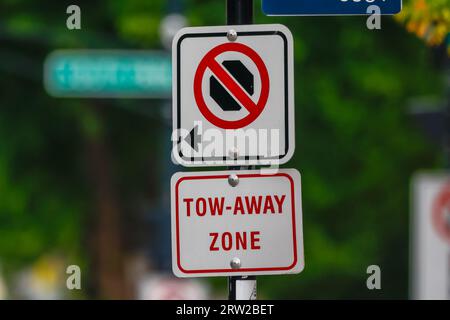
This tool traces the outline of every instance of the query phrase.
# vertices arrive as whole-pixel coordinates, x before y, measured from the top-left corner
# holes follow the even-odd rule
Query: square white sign
[[[278,164],[286,163],[292,156],[295,148],[293,38],[288,28],[281,25],[240,25],[230,26],[185,28],[178,32],[173,41],[173,124],[174,134],[172,138],[174,143],[173,154],[175,161],[185,166],[218,166]]]
[[[171,182],[172,246],[172,264],[174,274],[179,277],[196,277],[242,275],[261,275],[299,273],[304,268],[302,222],[301,190],[300,173],[295,169],[286,169],[271,175],[264,175],[257,170],[178,173],[173,176]]]

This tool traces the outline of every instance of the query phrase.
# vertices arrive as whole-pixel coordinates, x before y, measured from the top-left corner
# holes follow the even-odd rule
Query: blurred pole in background
[[[150,234],[148,248],[150,257],[153,257],[153,265],[161,272],[169,272],[171,269],[171,228],[170,205],[170,180],[173,174],[177,172],[177,167],[173,162],[171,158],[172,144],[172,99],[166,99],[161,104],[161,119],[163,135],[163,140],[161,148],[161,161],[160,183],[161,193],[159,203],[150,215],[150,223],[156,226],[153,230],[154,234]],[[178,30],[186,26],[186,20],[182,13],[184,8],[183,0],[169,0],[167,6],[167,15],[161,20],[160,33],[161,43],[166,51],[171,55],[171,48],[172,40]]]
[[[434,49],[434,57],[437,68],[443,70],[444,92],[445,93],[444,102],[442,113],[444,125],[443,142],[443,150],[445,158],[445,169],[450,171],[450,34],[448,34],[443,45]],[[446,281],[447,287],[447,299],[450,300],[450,246],[449,248],[447,258],[447,277]],[[448,230],[450,230],[450,217],[447,210],[447,217],[446,221]]]
[[[93,194],[93,201],[95,202],[94,229],[89,239],[92,244],[91,253],[93,260],[93,269],[94,273],[93,278],[97,289],[95,294],[98,298],[105,299],[125,299],[130,298],[129,291],[127,288],[124,270],[124,254],[122,244],[120,217],[120,207],[115,182],[112,175],[111,160],[111,156],[108,144],[102,131],[102,124],[101,111],[98,102],[96,102],[92,109],[92,115],[97,123],[98,129],[93,132],[84,132],[86,139],[86,150],[89,176]]]
[[[437,54],[437,64],[442,66],[444,78],[444,82],[446,98],[445,105],[445,131],[444,150],[446,158],[446,168],[449,169],[450,167],[450,59],[448,49],[450,45],[450,34],[447,37],[447,42],[442,46]]]
[[[416,173],[412,181],[413,211],[414,211],[412,227],[411,274],[411,298],[422,300],[436,299],[443,300],[450,300],[450,247],[447,236],[450,232],[450,196],[449,191],[450,147],[450,34],[446,43],[433,49],[433,61],[438,71],[442,76],[445,95],[443,101],[438,103],[431,99],[416,99],[412,105],[412,114],[427,136],[441,146],[445,162],[445,170],[420,172]]]
[[[444,67],[444,75],[446,99],[446,109],[445,111],[446,115],[446,119],[445,123],[446,127],[446,137],[445,143],[446,153],[447,169],[450,169],[450,55],[450,33],[447,37],[447,42],[444,46],[446,50],[445,54]],[[447,299],[450,300],[450,249],[448,255],[448,259],[447,264],[448,268],[447,277]],[[446,221],[447,225],[447,230],[450,230],[450,218],[449,211],[447,211],[447,217]]]

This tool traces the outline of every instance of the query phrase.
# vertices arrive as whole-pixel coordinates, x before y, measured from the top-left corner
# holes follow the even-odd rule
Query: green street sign
[[[165,52],[134,50],[58,50],[51,53],[47,58],[44,65],[44,85],[47,92],[51,95],[57,97],[102,98],[170,98],[172,89],[172,79],[171,56]]]

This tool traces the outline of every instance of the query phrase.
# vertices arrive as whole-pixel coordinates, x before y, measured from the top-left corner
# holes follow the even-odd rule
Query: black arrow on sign
[[[198,125],[195,125],[193,129],[190,132],[185,138],[185,142],[189,144],[193,150],[194,149],[197,153],[198,152],[198,148],[200,143],[201,143],[201,134],[198,134]]]

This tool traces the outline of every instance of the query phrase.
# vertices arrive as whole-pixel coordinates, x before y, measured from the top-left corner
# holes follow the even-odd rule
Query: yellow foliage
[[[396,19],[405,25],[408,31],[415,34],[419,37],[425,40],[428,45],[433,46],[438,46],[442,44],[447,40],[450,33],[450,0],[404,0],[403,10],[400,14],[396,16]]]

